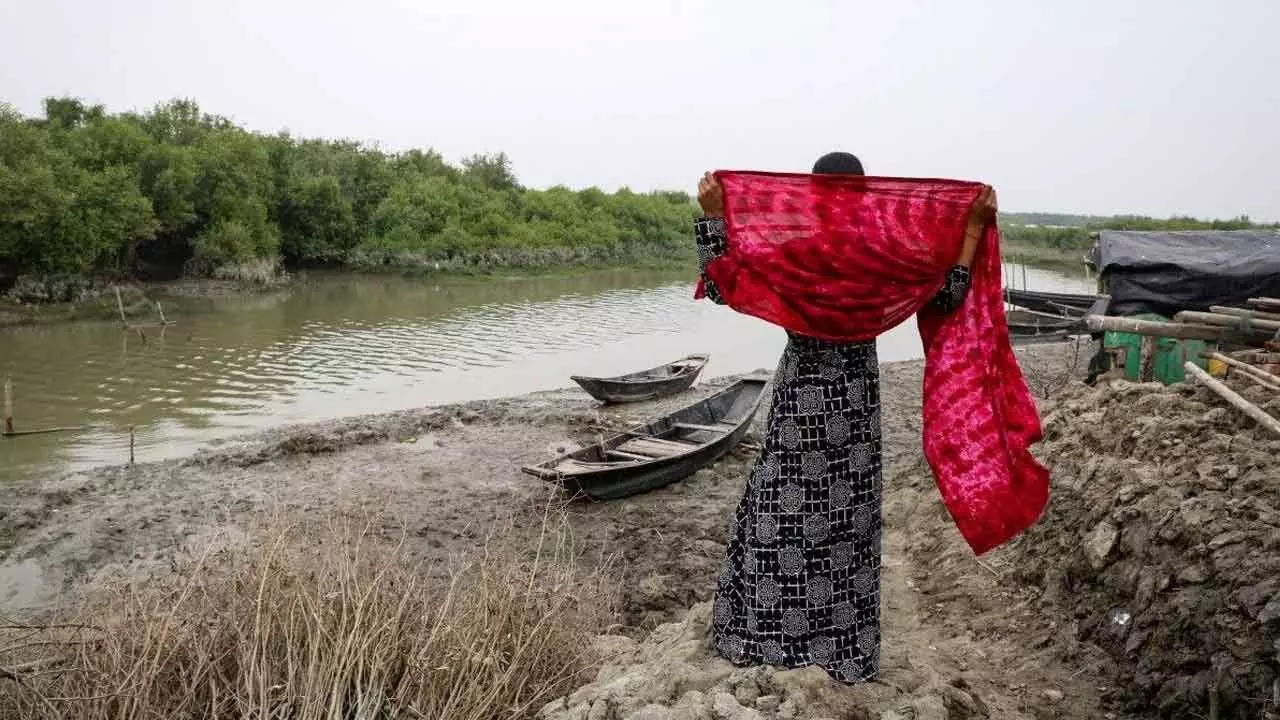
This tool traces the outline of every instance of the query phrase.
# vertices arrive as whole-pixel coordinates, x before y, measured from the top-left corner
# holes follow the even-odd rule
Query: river
[[[134,427],[137,462],[184,456],[212,442],[274,426],[565,387],[571,374],[612,375],[656,365],[697,351],[712,354],[703,378],[773,367],[785,341],[781,330],[707,302],[694,302],[688,273],[613,270],[577,276],[489,279],[307,274],[281,292],[264,295],[165,300],[172,327],[127,333],[112,323],[74,323],[0,329],[0,373],[13,378],[16,429],[83,425],[71,432],[0,439],[0,482],[24,480],[129,460],[129,427]],[[1033,268],[1006,271],[1018,287],[1072,292],[1091,291],[1089,281]],[[879,338],[881,361],[917,359],[922,349],[912,321]]]

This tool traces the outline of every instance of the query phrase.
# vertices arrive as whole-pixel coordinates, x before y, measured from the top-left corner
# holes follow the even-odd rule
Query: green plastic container
[[[1159,381],[1166,384],[1181,382],[1185,379],[1184,363],[1190,361],[1207,370],[1207,362],[1201,355],[1209,349],[1209,343],[1203,340],[1144,336],[1126,332],[1108,331],[1103,335],[1103,349],[1112,357],[1111,367],[1123,368],[1123,377],[1132,381]],[[1136,319],[1166,322],[1170,319],[1153,314],[1136,315]]]

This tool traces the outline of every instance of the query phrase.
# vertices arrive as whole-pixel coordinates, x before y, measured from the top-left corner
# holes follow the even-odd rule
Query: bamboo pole
[[[161,326],[167,325],[168,323],[165,317],[161,303],[158,300],[156,303],[156,307],[159,317]]]
[[[1263,386],[1280,391],[1280,378],[1245,362],[1228,356],[1219,352],[1204,353],[1204,357],[1218,361],[1234,369],[1239,370],[1241,374]]]
[[[1255,333],[1242,333],[1233,328],[1220,326],[1163,322],[1137,319],[1096,315],[1091,314],[1084,317],[1086,327],[1093,332],[1111,331],[1132,333],[1141,335],[1185,339],[1197,339],[1222,342],[1227,341],[1246,343],[1258,343],[1270,334],[1260,336]]]
[[[118,310],[120,316],[121,326],[126,329],[127,329],[129,325],[127,319],[120,289],[118,285],[114,286],[114,291],[117,302]]]
[[[1268,311],[1280,311],[1280,298],[1259,297],[1250,299],[1247,302],[1248,305]]]
[[[6,376],[3,391],[3,401],[4,419],[3,430],[5,434],[14,434],[13,415],[13,410],[12,385],[11,378]]]
[[[1252,318],[1262,320],[1280,321],[1280,313],[1255,310],[1244,308],[1238,308],[1219,306],[1211,306],[1210,311],[1217,314],[1229,315]]]
[[[13,406],[13,392],[11,378],[5,377],[3,392],[3,409],[4,415],[3,426],[0,436],[7,437],[15,437],[71,431],[81,429],[78,427],[57,427],[20,431],[15,431],[13,420],[14,411]]]
[[[1280,329],[1280,322],[1221,314],[1189,311],[1184,311],[1176,314],[1174,318],[1177,322],[1212,325],[1218,325],[1236,328],[1244,332],[1251,332],[1257,330],[1275,331]]]
[[[1277,435],[1280,435],[1280,421],[1260,409],[1219,381],[1211,376],[1193,362],[1188,361],[1184,364],[1184,368],[1188,374],[1195,377],[1199,382],[1222,398],[1231,405]]]

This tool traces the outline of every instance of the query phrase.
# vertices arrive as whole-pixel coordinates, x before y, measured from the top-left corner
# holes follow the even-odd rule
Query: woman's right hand
[[[716,178],[708,171],[700,180],[698,186],[698,201],[705,217],[722,217],[724,213],[724,205],[723,188]]]

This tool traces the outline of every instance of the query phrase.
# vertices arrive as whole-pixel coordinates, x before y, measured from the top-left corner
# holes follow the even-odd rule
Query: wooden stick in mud
[[[3,431],[6,435],[14,433],[13,415],[12,383],[10,378],[6,376],[4,383],[3,394],[3,408],[4,412]]]
[[[1209,375],[1206,371],[1197,366],[1194,362],[1189,361],[1184,364],[1184,368],[1188,374],[1195,377],[1199,382],[1222,398],[1234,407],[1277,435],[1280,435],[1280,421],[1273,417],[1245,399],[1218,380]]]
[[[1219,306],[1211,306],[1210,311],[1217,314],[1228,315],[1264,320],[1280,321],[1280,312],[1267,312],[1243,308],[1239,308]]]
[[[156,303],[156,307],[159,317],[161,326],[164,326],[168,324],[164,315],[161,303],[158,300]]]
[[[1239,370],[1240,374],[1264,386],[1280,392],[1280,378],[1245,362],[1217,352],[1204,353],[1204,357],[1218,361],[1234,369]]]
[[[135,462],[135,434],[134,425],[129,425],[129,465],[132,466]]]
[[[129,327],[127,319],[120,289],[118,285],[114,286],[113,285],[122,327],[126,329]]]
[[[1274,321],[1214,313],[1184,311],[1176,314],[1174,318],[1178,323],[1185,323],[1226,326],[1236,328],[1243,332],[1249,332],[1257,330],[1275,331],[1280,329],[1280,321]]]
[[[1086,315],[1084,319],[1087,328],[1092,332],[1111,331],[1132,333],[1141,335],[1185,339],[1199,339],[1213,341],[1232,341],[1256,344],[1269,335],[1264,330],[1262,336],[1257,333],[1242,333],[1237,329],[1223,326],[1175,323],[1096,315]]]

